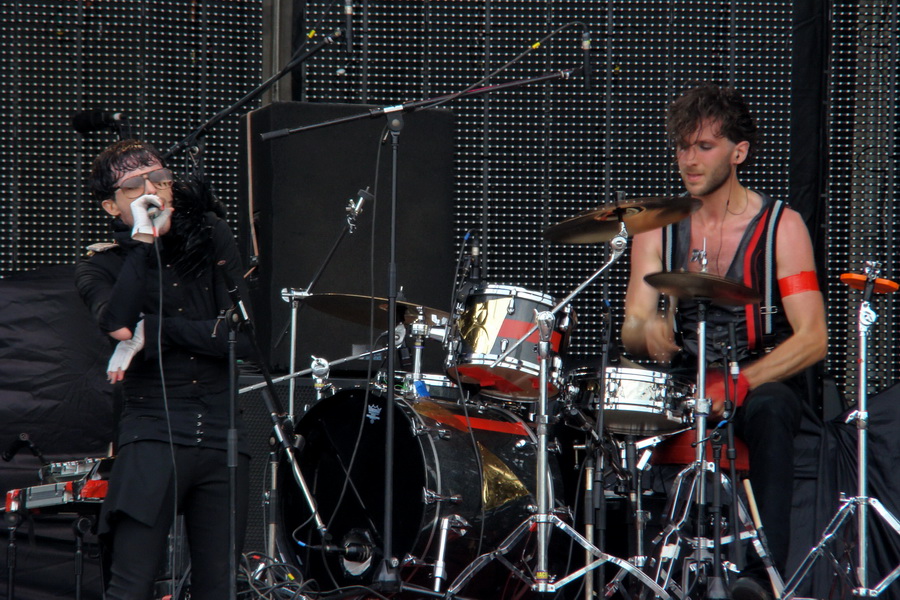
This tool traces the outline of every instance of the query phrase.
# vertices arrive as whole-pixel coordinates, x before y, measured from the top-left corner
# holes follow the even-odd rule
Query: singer
[[[224,220],[225,209],[202,181],[177,182],[154,146],[132,139],[113,144],[95,159],[90,176],[90,188],[103,209],[112,216],[113,243],[94,245],[76,268],[76,288],[114,347],[107,371],[110,383],[120,386],[124,400],[118,425],[116,459],[97,529],[112,552],[106,599],[149,600],[176,513],[184,515],[191,559],[191,597],[200,600],[220,600],[228,597],[227,566],[229,562],[229,471],[226,458],[229,406],[228,324],[224,316],[232,306],[222,272],[216,264],[222,262],[234,281],[242,281],[242,267],[232,233]],[[238,420],[237,521],[238,554],[243,538],[247,512],[249,455],[242,426]],[[250,341],[238,335],[237,355],[249,354]]]
[[[644,281],[645,275],[662,271],[664,266],[696,272],[708,264],[708,274],[740,282],[757,290],[763,297],[762,303],[737,306],[710,305],[707,318],[707,397],[712,400],[711,418],[718,421],[723,415],[726,380],[738,406],[733,418],[736,433],[749,447],[750,475],[775,565],[783,575],[789,551],[793,477],[793,439],[798,431],[806,387],[804,370],[826,357],[827,337],[823,299],[816,281],[814,255],[809,233],[799,213],[766,195],[743,186],[737,175],[756,150],[758,131],[747,105],[736,90],[705,83],[687,91],[668,108],[667,129],[675,150],[676,163],[687,193],[703,202],[697,212],[678,223],[635,236],[621,339],[628,351],[696,373],[698,346],[698,303],[693,300],[679,300],[676,313],[658,314],[659,291]],[[731,590],[734,600],[760,600],[770,596],[768,578],[753,553]],[[730,358],[726,349],[732,322],[736,332],[736,357],[741,367],[736,386],[722,373]],[[701,248],[705,253],[703,263],[691,260]],[[774,256],[773,264],[766,265],[767,256]]]

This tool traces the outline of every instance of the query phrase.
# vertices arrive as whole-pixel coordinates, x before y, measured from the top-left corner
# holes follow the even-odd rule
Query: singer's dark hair
[[[165,160],[163,156],[155,147],[148,143],[133,139],[118,141],[107,148],[97,156],[93,162],[89,179],[90,188],[95,198],[99,201],[110,199],[115,193],[115,186],[122,174],[134,169],[146,167],[158,163],[165,167]]]
[[[725,137],[733,143],[748,142],[749,146],[747,157],[743,162],[743,166],[750,164],[759,146],[758,128],[747,104],[739,92],[731,87],[721,87],[713,83],[705,82],[690,88],[671,104],[667,113],[666,129],[669,139],[676,147],[689,145],[691,136],[695,133],[702,120],[708,119],[719,122],[720,128],[717,134]]]

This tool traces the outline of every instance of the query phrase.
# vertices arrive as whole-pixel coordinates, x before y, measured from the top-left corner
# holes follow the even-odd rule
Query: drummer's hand
[[[724,416],[725,398],[725,384],[726,380],[721,370],[713,370],[706,373],[706,396],[711,400],[710,417],[716,420],[720,420]],[[736,408],[742,405],[749,391],[749,385],[745,377],[741,373],[738,377],[737,387],[735,387],[732,377],[728,377],[729,392]]]
[[[655,318],[651,318],[645,325],[645,334],[648,356],[655,361],[662,363],[669,363],[674,355],[682,349],[674,342],[674,331],[670,320],[664,315],[660,315]]]

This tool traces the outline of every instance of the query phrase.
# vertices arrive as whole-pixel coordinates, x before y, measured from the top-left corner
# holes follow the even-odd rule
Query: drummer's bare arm
[[[637,356],[647,356],[659,362],[668,362],[680,348],[674,343],[674,329],[671,314],[660,314],[658,310],[659,292],[644,281],[644,276],[662,270],[661,245],[661,230],[654,230],[634,236],[631,257],[631,272],[626,295],[625,310],[625,318],[621,331],[622,342],[628,352]]]
[[[763,358],[745,367],[743,373],[751,389],[765,382],[784,380],[823,359],[827,351],[827,330],[823,297],[814,282],[815,264],[809,233],[798,212],[786,209],[778,229],[777,238],[777,277],[780,281],[797,282],[782,300],[787,318],[793,330],[793,334]]]

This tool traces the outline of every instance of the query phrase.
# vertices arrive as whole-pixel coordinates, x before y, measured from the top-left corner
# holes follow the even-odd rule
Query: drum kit
[[[337,585],[373,584],[378,561],[391,560],[401,571],[402,589],[446,599],[473,592],[498,597],[511,580],[538,593],[557,591],[583,577],[586,597],[591,597],[596,579],[610,596],[623,587],[626,578],[658,598],[689,597],[688,584],[677,585],[673,578],[677,545],[689,545],[697,556],[688,569],[695,574],[714,570],[704,527],[681,533],[691,507],[706,505],[707,473],[713,469],[704,456],[709,399],[705,399],[703,361],[696,388],[690,380],[626,362],[611,366],[605,353],[599,366],[565,368],[565,353],[576,319],[570,301],[623,255],[629,235],[662,227],[686,217],[699,207],[699,200],[688,197],[623,199],[547,228],[544,238],[557,243],[610,243],[609,261],[558,304],[551,296],[514,286],[491,284],[465,277],[451,312],[398,300],[396,323],[416,339],[412,372],[379,373],[368,386],[321,393],[294,425],[302,444],[299,461],[309,490],[299,495],[289,475],[278,477],[279,555],[297,560],[310,577],[328,577]],[[603,499],[604,472],[640,474],[655,446],[676,433],[693,431],[697,444],[695,459],[678,476],[679,497],[668,504],[669,527],[660,536],[659,556],[647,558],[638,539],[638,555],[623,560],[594,545],[594,528],[587,522],[584,536],[576,530],[550,433],[564,420],[589,434],[585,446],[594,456],[590,472]],[[645,278],[664,295],[697,300],[702,309],[712,303],[743,304],[758,301],[757,293],[742,284],[702,272],[664,272]],[[378,522],[385,509],[382,451],[388,438],[383,423],[390,410],[398,425],[392,434],[398,474],[394,481],[393,543],[405,552],[396,559],[378,554],[385,537]],[[387,299],[349,294],[305,294],[301,301],[314,309],[359,324],[369,324],[373,307],[380,313],[388,309]],[[440,340],[445,353],[445,375],[421,373],[425,339]],[[350,358],[328,363],[316,357],[311,368],[273,381],[313,374],[319,390],[327,389],[327,369]],[[569,568],[558,560],[576,544],[585,550],[585,565],[564,577],[550,571]],[[641,508],[639,482],[630,481],[637,538],[647,517]],[[738,537],[758,542],[743,504],[734,516],[743,528]],[[620,569],[608,584],[602,580],[606,563]],[[319,506],[325,529],[310,514],[310,506]],[[497,567],[508,570],[507,578],[494,577]],[[393,406],[385,391],[393,384]],[[715,531],[716,551],[723,540]]]

